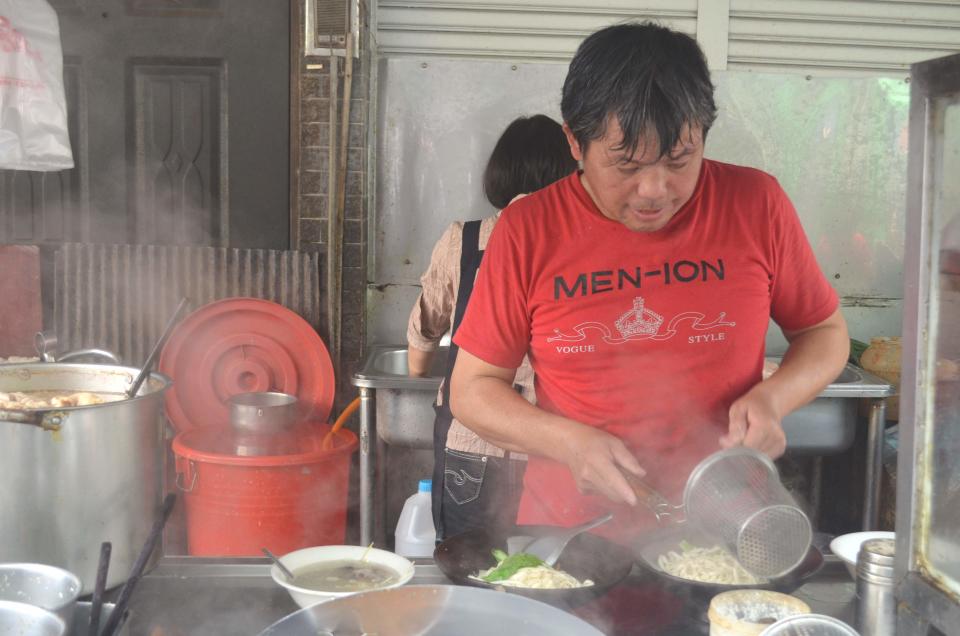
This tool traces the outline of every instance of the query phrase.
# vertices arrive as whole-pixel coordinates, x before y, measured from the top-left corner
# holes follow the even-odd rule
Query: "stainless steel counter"
[[[284,590],[275,584],[269,576],[269,563],[264,559],[232,559],[166,558],[140,581],[131,601],[130,633],[135,636],[240,635],[255,635],[284,616],[299,609]],[[636,566],[629,577],[604,597],[588,605],[576,609],[575,613],[610,634],[708,634],[708,628],[704,618],[706,608],[691,608],[666,595],[651,576]],[[814,612],[827,614],[851,623],[854,611],[854,585],[842,563],[829,559],[823,569],[794,594],[809,604]],[[413,584],[448,584],[448,580],[430,560],[418,560]]]

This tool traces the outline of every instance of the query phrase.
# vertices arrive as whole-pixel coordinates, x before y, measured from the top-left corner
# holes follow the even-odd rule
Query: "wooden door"
[[[285,0],[50,0],[59,14],[70,133],[76,168],[54,173],[0,171],[0,243],[57,243],[69,241],[287,248],[289,243],[289,150],[290,4]]]

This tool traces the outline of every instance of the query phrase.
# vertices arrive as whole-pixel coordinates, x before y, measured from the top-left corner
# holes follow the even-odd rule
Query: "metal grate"
[[[343,48],[347,31],[347,23],[348,9],[354,0],[307,0],[314,3],[313,26],[317,46],[331,46],[331,48]]]
[[[273,301],[297,313],[317,330],[321,323],[318,254],[293,251],[177,246],[65,244],[56,254],[54,292],[55,327],[61,351],[92,347],[106,348],[117,354],[124,363],[137,365],[143,362],[181,297],[189,297],[191,309],[227,297],[253,297]]]

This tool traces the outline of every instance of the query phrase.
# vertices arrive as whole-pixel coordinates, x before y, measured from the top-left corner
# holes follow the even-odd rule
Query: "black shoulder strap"
[[[477,271],[483,258],[483,252],[479,248],[479,235],[481,220],[477,220],[464,223],[462,234],[462,251],[460,263],[460,275],[456,305],[451,330],[451,337],[455,334],[461,323],[470,297],[472,293]],[[448,409],[449,401],[450,379],[459,349],[452,341],[449,348],[447,364],[447,372],[443,388],[443,403]]]

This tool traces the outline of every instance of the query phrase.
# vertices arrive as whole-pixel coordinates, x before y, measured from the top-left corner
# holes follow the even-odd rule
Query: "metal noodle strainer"
[[[688,478],[683,495],[683,506],[675,506],[647,485],[634,479],[629,479],[638,496],[656,515],[659,522],[665,519],[677,523],[689,522],[710,538],[719,540],[751,573],[764,578],[775,579],[793,570],[806,556],[812,540],[812,528],[809,520],[780,481],[776,467],[768,457],[752,449],[738,447],[713,453],[698,464]]]

